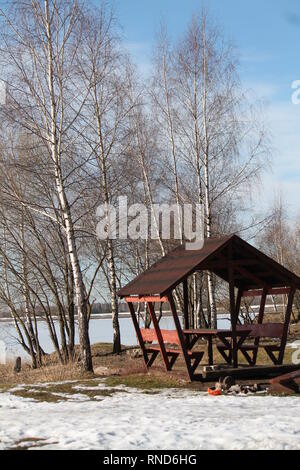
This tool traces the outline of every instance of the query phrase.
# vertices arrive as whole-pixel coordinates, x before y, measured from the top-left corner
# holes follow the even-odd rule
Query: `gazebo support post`
[[[239,289],[238,292],[236,303],[235,316],[236,314],[236,323],[237,325],[238,321],[241,305],[241,302],[243,293],[242,289]]]
[[[236,368],[238,367],[238,361],[237,340],[236,333],[237,319],[236,310],[234,286],[234,274],[232,265],[229,265],[229,286],[230,308],[231,321],[232,337],[232,355],[233,367]]]
[[[188,376],[189,380],[192,381],[193,379],[193,372],[191,366],[190,357],[189,359],[186,347],[185,339],[177,313],[175,303],[172,294],[169,294],[168,298],[173,318],[177,332],[179,338],[181,351],[185,362]]]
[[[166,370],[166,371],[170,371],[171,370],[171,366],[169,362],[164,342],[160,328],[159,323],[157,319],[154,307],[154,304],[151,302],[147,302],[148,308],[155,331],[157,338],[160,350]]]
[[[189,315],[189,301],[188,284],[188,280],[186,277],[183,282],[183,291],[184,309],[184,329],[188,330],[190,328]]]
[[[266,286],[263,290],[261,299],[259,313],[258,320],[258,324],[262,324],[263,322],[265,310],[266,301],[268,293],[268,289]],[[253,356],[252,361],[253,365],[256,365],[258,352],[259,342],[260,344],[260,338],[258,337],[256,338],[255,339],[254,344],[256,348],[253,352]]]
[[[295,287],[292,287],[289,294],[288,298],[288,302],[286,310],[285,320],[283,333],[281,343],[280,350],[278,358],[278,365],[282,365],[283,363],[285,350],[287,341],[288,335],[289,326],[291,317],[294,298],[296,290]]]
[[[149,364],[149,359],[144,343],[140,329],[136,316],[136,314],[132,303],[128,302],[127,303],[131,316],[134,326],[139,344],[142,351],[145,365],[148,370]]]

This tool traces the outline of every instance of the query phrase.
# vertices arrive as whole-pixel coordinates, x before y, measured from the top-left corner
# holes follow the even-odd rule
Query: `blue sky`
[[[253,90],[253,95],[264,100],[266,123],[272,134],[273,156],[272,170],[264,175],[262,190],[258,195],[260,207],[267,207],[278,193],[282,193],[292,216],[300,213],[299,189],[300,185],[300,105],[296,106],[291,100],[292,90],[291,85],[293,81],[300,80],[300,0],[206,0],[205,3],[208,10],[228,38],[236,45],[240,58],[240,76],[246,89]],[[167,24],[170,36],[179,41],[193,13],[200,12],[203,4],[202,0],[114,0],[116,12],[123,29],[124,40],[141,70],[146,73],[149,68],[154,40],[162,18]]]

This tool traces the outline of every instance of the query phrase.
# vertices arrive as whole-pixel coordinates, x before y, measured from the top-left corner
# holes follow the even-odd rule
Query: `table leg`
[[[210,366],[213,365],[213,339],[214,338],[210,337],[208,339],[208,354],[209,364]]]
[[[238,367],[238,353],[236,337],[233,337],[232,344],[232,359],[233,367],[236,368]]]

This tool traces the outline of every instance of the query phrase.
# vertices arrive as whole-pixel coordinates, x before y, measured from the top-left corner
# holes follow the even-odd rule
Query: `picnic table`
[[[224,349],[228,349],[230,352],[230,356],[232,359],[232,346],[231,341],[234,335],[232,330],[204,329],[191,329],[187,330],[184,330],[184,334],[186,335],[188,348],[191,350],[201,338],[206,340],[208,345],[208,353],[209,365],[214,365],[213,356],[213,339],[219,339],[224,347]],[[234,333],[237,340],[237,350],[241,348],[241,347],[251,332],[251,328],[245,328],[242,330],[238,330]],[[226,361],[229,359],[227,357]],[[192,339],[189,338],[192,337]]]

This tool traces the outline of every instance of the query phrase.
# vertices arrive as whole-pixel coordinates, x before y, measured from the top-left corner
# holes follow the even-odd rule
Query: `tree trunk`
[[[212,222],[210,200],[210,185],[209,162],[209,146],[207,122],[207,73],[206,52],[207,54],[206,45],[206,26],[204,18],[202,25],[203,37],[203,75],[204,79],[203,90],[203,120],[204,142],[204,166],[205,188],[205,196],[206,222],[207,238],[211,238],[212,234]],[[216,329],[217,327],[217,314],[213,278],[211,272],[207,272],[209,303],[210,316],[209,327]]]
[[[52,40],[51,21],[49,11],[49,1],[45,0],[45,9],[47,25],[48,61],[48,77],[49,91],[51,102],[51,117],[50,144],[52,160],[55,170],[55,175],[56,187],[65,225],[68,249],[71,264],[74,277],[75,296],[77,301],[79,333],[80,346],[82,367],[84,371],[88,371],[93,372],[92,357],[90,345],[88,326],[88,320],[87,301],[85,293],[85,288],[81,271],[75,239],[74,229],[70,209],[64,188],[63,179],[61,172],[61,168],[60,155],[58,151],[57,120],[56,100],[54,88],[53,71],[53,57]]]
[[[117,289],[116,274],[114,258],[113,245],[112,240],[108,240],[108,260],[110,280],[111,296],[112,315],[113,333],[113,354],[121,354],[121,341],[119,321],[119,313],[117,293]]]

